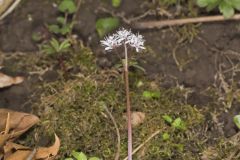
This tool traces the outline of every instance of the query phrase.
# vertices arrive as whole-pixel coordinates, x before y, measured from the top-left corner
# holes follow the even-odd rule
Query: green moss
[[[70,153],[73,149],[83,151],[88,154],[96,155],[105,159],[114,159],[116,140],[116,134],[112,123],[102,108],[102,103],[110,109],[118,124],[121,135],[121,159],[125,157],[127,152],[127,138],[126,123],[124,117],[125,107],[124,88],[121,74],[116,74],[114,78],[110,72],[105,72],[96,70],[87,76],[71,80],[51,83],[45,86],[41,104],[37,109],[41,115],[42,123],[40,126],[41,130],[47,131],[48,136],[55,132],[60,136],[62,144],[60,154],[63,156]],[[144,150],[145,154],[141,159],[162,158],[171,158],[176,157],[183,158],[186,154],[191,155],[192,153],[186,148],[189,146],[187,137],[191,136],[189,129],[203,122],[203,117],[197,109],[191,106],[183,104],[174,100],[174,97],[177,97],[176,91],[160,89],[161,96],[155,99],[147,100],[142,97],[144,90],[150,87],[150,83],[142,77],[145,86],[141,88],[136,88],[133,83],[131,86],[132,110],[146,113],[146,118],[143,124],[134,129],[134,148],[138,146],[154,132],[160,129],[162,133],[167,132],[170,134],[170,140],[166,142],[162,139],[162,134],[156,136],[154,140],[150,142]],[[174,117],[180,117],[186,122],[188,130],[184,131],[178,131],[166,124],[162,118],[165,113]],[[134,156],[140,156],[140,152]]]

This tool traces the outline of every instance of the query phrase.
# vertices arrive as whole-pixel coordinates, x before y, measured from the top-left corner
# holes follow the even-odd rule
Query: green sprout
[[[66,158],[64,159],[67,160],[102,160],[100,158],[96,157],[92,157],[88,158],[83,152],[72,151],[71,156],[72,157]]]
[[[240,10],[240,0],[197,0],[197,3],[199,7],[203,7],[207,9],[207,11],[210,11],[217,7],[218,7],[219,11],[222,13],[225,18],[230,18],[234,15],[235,11],[236,10]]]

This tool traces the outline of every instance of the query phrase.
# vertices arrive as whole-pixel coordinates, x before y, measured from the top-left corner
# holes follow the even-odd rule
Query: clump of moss
[[[102,71],[96,70],[89,70],[88,74],[74,79],[58,81],[44,85],[41,100],[41,104],[37,107],[38,113],[41,117],[42,121],[39,131],[44,130],[48,135],[52,135],[55,131],[61,139],[62,144],[60,153],[62,158],[73,150],[80,150],[90,155],[94,155],[106,159],[113,159],[116,151],[116,133],[111,121],[107,116],[102,107],[103,102],[109,109],[115,118],[119,128],[121,136],[121,158],[125,158],[127,151],[127,134],[125,118],[124,119],[125,110],[124,87],[121,74],[112,70]],[[152,99],[144,99],[142,94],[145,90],[150,88],[151,83],[143,77],[138,76],[144,83],[144,87],[137,88],[134,81],[131,86],[132,108],[133,111],[140,111],[146,113],[146,119],[142,124],[134,129],[134,149],[138,146],[154,132],[159,129],[163,133],[168,132],[171,138],[167,141],[164,141],[161,133],[151,141],[140,151],[135,156],[145,159],[160,158],[172,158],[177,157],[182,160],[187,155],[192,157],[194,153],[188,150],[189,144],[195,144],[197,140],[192,139],[192,143],[188,141],[192,135],[191,128],[203,122],[203,117],[197,109],[174,99],[179,96],[174,91],[158,88],[161,97]],[[183,131],[177,130],[165,123],[162,117],[165,113],[175,118],[180,117],[186,122],[187,130]]]

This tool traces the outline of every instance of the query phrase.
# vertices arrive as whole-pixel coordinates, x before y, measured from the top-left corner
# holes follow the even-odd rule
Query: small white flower
[[[145,49],[144,45],[144,41],[146,40],[144,40],[142,35],[138,34],[137,35],[133,34],[130,36],[129,36],[126,42],[128,44],[132,47],[133,47],[137,50],[135,51],[138,52],[142,49]]]
[[[105,50],[109,51],[121,45],[125,45],[128,44],[130,46],[135,48],[136,50],[136,52],[138,52],[143,49],[145,49],[144,44],[145,40],[144,40],[142,35],[138,34],[136,35],[132,33],[133,32],[127,30],[123,28],[118,31],[117,32],[117,33],[107,37],[103,40],[100,41],[103,47],[104,45],[105,49]]]
[[[118,43],[117,39],[117,35],[115,34],[111,35],[113,36],[109,36],[105,38],[105,39],[100,41],[103,47],[104,45],[106,51],[111,50],[116,47],[122,44]]]
[[[118,43],[122,43],[124,41],[128,39],[128,37],[132,35],[133,33],[132,32],[127,30],[123,28],[121,28],[118,32],[117,30],[117,35]]]

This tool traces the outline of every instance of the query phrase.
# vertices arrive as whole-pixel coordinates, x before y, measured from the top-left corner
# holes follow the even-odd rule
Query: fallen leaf
[[[0,88],[8,87],[12,85],[19,84],[23,82],[24,78],[19,76],[15,77],[13,77],[6,75],[2,73],[0,73]]]
[[[5,128],[5,130],[0,133],[0,149],[2,147],[9,138],[11,136],[7,133],[9,132],[10,120],[10,115],[8,112],[7,116]]]
[[[8,134],[1,134],[0,137],[0,148],[3,147],[3,146],[10,137],[10,135]]]
[[[52,146],[48,147],[40,147],[36,149],[33,149],[33,150],[28,147],[23,146],[15,143],[9,142],[8,141],[4,147],[4,160],[24,160],[28,159],[35,160],[53,160],[57,154],[59,150],[60,146],[60,140],[56,134],[55,135],[55,142]],[[1,153],[0,155],[1,157]]]
[[[133,127],[135,127],[142,123],[143,123],[143,122],[145,118],[145,113],[141,112],[132,112],[131,115],[131,122]],[[124,115],[124,118],[127,119],[127,117],[128,116]]]
[[[36,156],[35,155],[36,160],[40,159],[47,160],[53,160],[57,154],[59,150],[60,146],[60,140],[56,134],[55,135],[55,142],[52,146],[47,148],[45,147],[39,147],[41,148],[37,149]]]
[[[216,159],[218,155],[218,154],[216,149],[212,147],[208,147],[207,149],[203,151],[201,158],[201,160],[205,160]]]
[[[19,150],[10,155],[6,158],[3,159],[5,160],[27,160],[29,156],[31,153],[31,151],[27,150]]]
[[[30,148],[28,147],[23,146],[15,143],[9,142],[8,141],[4,147],[4,160],[26,160],[31,153],[32,152]]]
[[[139,125],[139,124],[143,123],[143,122],[145,118],[145,113],[141,112],[132,112],[131,117],[131,122],[134,127]]]
[[[0,109],[0,131],[1,133],[6,130],[6,124],[9,131],[10,130],[9,134],[11,139],[15,139],[16,138],[25,132],[34,125],[38,122],[39,122],[39,118],[36,116],[31,114],[20,112],[16,112],[11,110],[5,109]],[[9,121],[8,118],[8,114],[9,116]],[[7,134],[6,132],[5,134]]]

